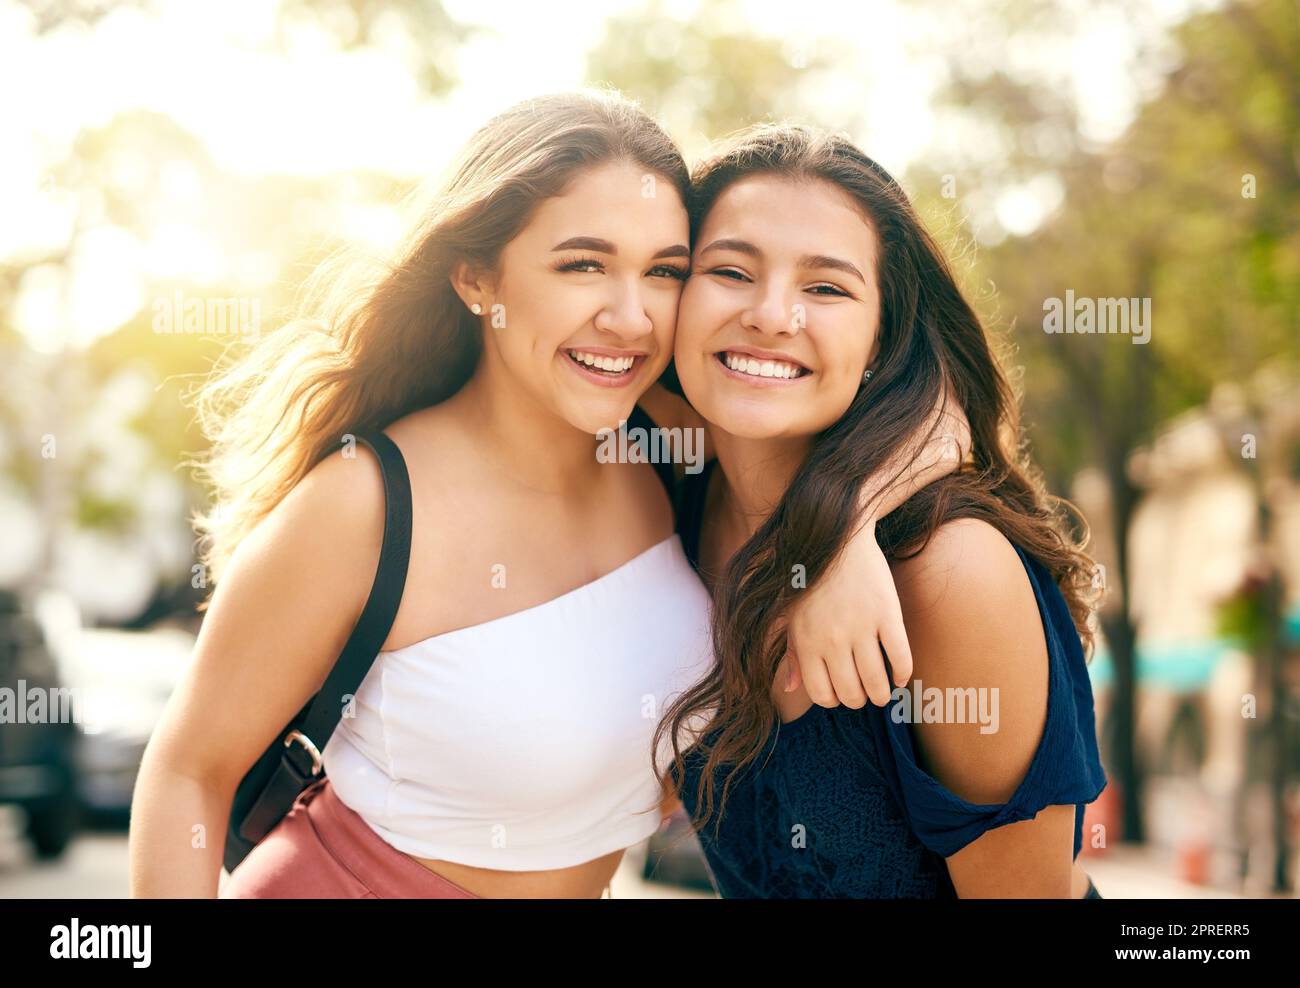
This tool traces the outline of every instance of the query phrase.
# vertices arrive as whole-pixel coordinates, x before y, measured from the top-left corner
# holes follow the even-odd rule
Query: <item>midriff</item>
[[[435,859],[426,859],[410,855],[418,863],[469,892],[483,898],[600,898],[616,872],[624,851],[620,849],[597,859],[566,868],[534,871],[509,871],[476,867]]]

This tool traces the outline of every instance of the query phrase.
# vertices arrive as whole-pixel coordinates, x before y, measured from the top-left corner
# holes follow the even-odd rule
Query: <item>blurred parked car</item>
[[[60,670],[68,681],[77,683],[92,700],[80,723],[81,739],[77,760],[79,797],[88,814],[97,821],[125,822],[128,817],[132,795],[145,747],[192,652],[195,639],[192,633],[172,627],[139,631],[108,629],[81,629],[58,654]]]
[[[74,721],[59,718],[57,705],[29,723],[27,699],[40,691],[55,699],[67,685],[39,622],[23,608],[18,594],[0,589],[0,689],[7,692],[0,704],[0,804],[14,805],[25,812],[27,833],[39,859],[58,857],[79,828],[81,821],[77,782],[77,762],[80,734]]]
[[[37,595],[29,611],[16,593],[0,590],[0,689],[11,690],[16,702],[39,691],[50,693],[48,723],[19,723],[29,718],[5,717],[0,725],[0,804],[13,804],[25,812],[27,833],[39,858],[56,858],[83,824],[125,825],[144,749],[192,652],[195,638],[188,630],[164,627],[138,631],[82,627],[78,608],[66,594],[48,590]]]

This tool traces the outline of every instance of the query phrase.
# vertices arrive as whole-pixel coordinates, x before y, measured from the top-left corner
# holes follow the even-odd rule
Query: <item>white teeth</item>
[[[588,366],[614,373],[624,373],[632,367],[635,361],[635,357],[611,357],[594,354],[583,351],[568,351],[571,357],[576,361]]]
[[[723,354],[725,364],[729,369],[752,376],[763,377],[773,377],[781,379],[790,379],[800,376],[800,370],[799,366],[780,361],[761,361],[742,355],[728,352]]]

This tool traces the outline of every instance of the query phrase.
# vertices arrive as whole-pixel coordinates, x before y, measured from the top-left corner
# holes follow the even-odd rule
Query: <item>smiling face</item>
[[[523,389],[539,404],[588,434],[617,425],[629,416],[637,398],[658,378],[670,359],[679,297],[689,266],[689,223],[683,202],[671,182],[625,160],[593,166],[573,177],[562,195],[542,201],[523,230],[503,248],[495,273],[484,280],[482,298],[486,357],[504,367],[514,387]],[[481,297],[456,286],[468,304]]]
[[[833,424],[849,407],[875,354],[880,308],[876,277],[877,240],[874,231],[850,195],[826,180],[757,175],[735,182],[719,195],[700,228],[690,279],[682,295],[675,346],[675,368],[688,400],[713,426],[733,435],[755,439],[811,436]]]

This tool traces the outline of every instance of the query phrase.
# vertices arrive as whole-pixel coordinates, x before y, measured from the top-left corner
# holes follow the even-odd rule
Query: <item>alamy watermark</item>
[[[920,678],[905,687],[896,687],[891,694],[891,699],[899,702],[889,711],[894,723],[979,723],[981,735],[996,733],[999,725],[999,688],[949,687],[941,690],[937,687],[924,688]]]
[[[152,327],[155,334],[234,335],[256,338],[260,332],[260,299],[244,297],[186,296],[177,289],[171,297],[157,297],[153,304],[154,313]]]
[[[1151,335],[1151,298],[1103,298],[1075,297],[1073,290],[1067,290],[1064,300],[1058,297],[1047,297],[1043,304],[1044,315],[1043,328],[1047,334],[1112,334],[1119,333],[1131,335],[1133,344],[1147,344]]]
[[[107,718],[114,704],[122,702],[120,696],[112,692],[92,692],[80,687],[28,687],[26,679],[18,679],[16,687],[0,685],[0,724],[101,723]]]
[[[151,963],[151,924],[81,924],[79,918],[74,916],[68,925],[59,924],[51,927],[49,955],[54,959],[118,959],[131,960],[133,968],[148,968]]]
[[[605,428],[597,432],[599,443],[596,453],[597,461],[603,463],[683,463],[687,474],[699,474],[704,466],[704,428],[687,428],[635,427],[628,430],[624,419],[617,429]]]

